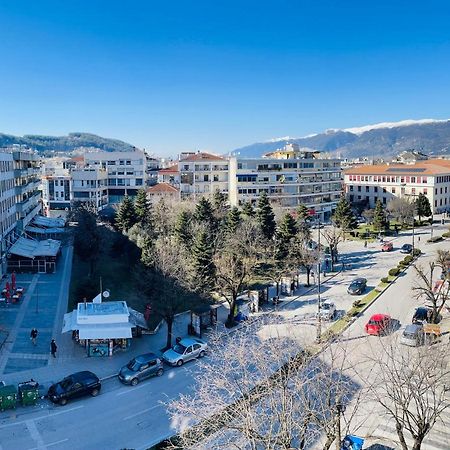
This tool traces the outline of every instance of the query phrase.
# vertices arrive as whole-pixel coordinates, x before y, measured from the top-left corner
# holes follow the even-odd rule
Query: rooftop
[[[450,174],[450,160],[440,159],[429,159],[431,160],[420,161],[413,165],[397,164],[368,165],[356,167],[345,170],[345,174],[368,175],[380,175],[384,174],[395,175],[395,174],[402,175],[429,175]]]
[[[86,304],[83,302],[79,303],[77,308],[78,312],[78,316],[88,316],[113,315],[124,314],[128,315],[128,308],[126,302],[122,301],[113,301],[109,302],[95,303],[87,302]]]
[[[204,152],[201,152],[194,154],[182,159],[181,161],[190,161],[194,162],[199,161],[227,161],[223,157]]]
[[[147,189],[147,193],[153,194],[154,193],[164,193],[162,192],[169,193],[178,193],[178,189],[171,185],[167,183],[159,183]]]

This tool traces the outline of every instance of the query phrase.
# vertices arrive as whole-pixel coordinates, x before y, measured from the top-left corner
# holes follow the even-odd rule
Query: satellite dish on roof
[[[103,297],[106,298],[108,298],[110,296],[110,292],[106,290],[103,292]]]

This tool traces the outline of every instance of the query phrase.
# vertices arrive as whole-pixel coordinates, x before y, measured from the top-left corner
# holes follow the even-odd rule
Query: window
[[[358,192],[361,192],[361,186],[358,186]]]
[[[213,175],[213,180],[214,182],[218,182],[219,180],[219,175]]]
[[[203,181],[205,182],[209,182],[209,175],[207,174],[206,173],[203,177]]]
[[[377,193],[378,192],[378,188],[376,185],[374,188],[374,192]]]
[[[396,191],[395,187],[392,187],[391,191],[394,195]]]
[[[366,193],[370,192],[370,187],[368,186],[365,187],[365,191]]]
[[[350,202],[354,202],[354,195],[351,195],[349,196]]]
[[[143,179],[139,178],[136,178],[135,183],[136,186],[142,186],[143,184]]]
[[[201,346],[200,344],[194,344],[194,350],[198,350],[202,347]]]
[[[354,186],[352,185],[349,186],[349,191],[352,192],[354,191]]]

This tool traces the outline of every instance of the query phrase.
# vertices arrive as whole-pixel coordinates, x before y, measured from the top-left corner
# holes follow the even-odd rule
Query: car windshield
[[[331,304],[324,303],[322,306],[322,309],[326,310],[330,310],[331,308]]]
[[[64,389],[66,389],[70,386],[72,385],[72,380],[69,378],[67,378],[65,379],[60,382],[60,386]]]
[[[127,366],[128,369],[136,372],[137,371],[139,370],[140,366],[140,364],[134,359],[130,361]]]
[[[174,351],[179,354],[184,354],[186,347],[180,344],[176,344],[173,348]]]
[[[372,319],[370,320],[369,321],[369,325],[380,325],[380,323],[382,322],[378,321]]]

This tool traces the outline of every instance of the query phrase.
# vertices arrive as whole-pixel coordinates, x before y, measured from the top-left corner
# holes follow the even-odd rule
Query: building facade
[[[50,175],[42,175],[41,183],[43,206],[43,214],[49,217],[64,215],[70,210],[73,198],[72,178],[68,170],[62,169],[63,170],[56,171]]]
[[[108,177],[107,170],[101,167],[85,167],[71,170],[73,203],[79,202],[94,209],[96,211],[100,211],[108,205]]]
[[[411,164],[397,164],[365,166],[346,170],[344,178],[345,191],[349,201],[354,203],[359,202],[365,203],[369,208],[374,208],[376,201],[380,200],[384,206],[393,198],[412,197],[417,196],[421,193],[428,197],[434,214],[450,210],[450,161],[442,159],[430,159]]]

